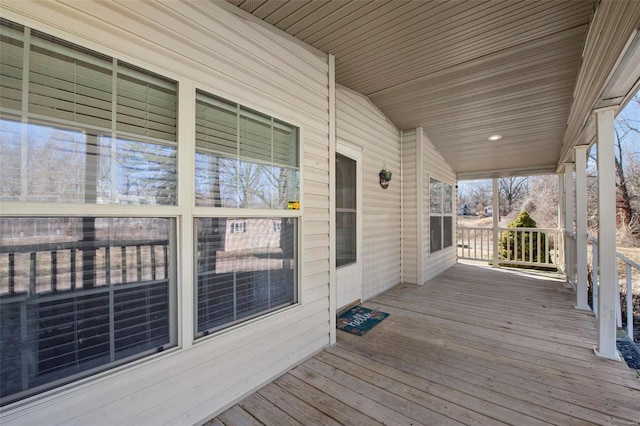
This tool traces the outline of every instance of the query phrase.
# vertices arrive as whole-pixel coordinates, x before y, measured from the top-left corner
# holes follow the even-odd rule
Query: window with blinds
[[[214,218],[196,218],[195,229],[197,241],[197,337],[205,336],[212,332],[296,303],[297,299],[297,218],[239,218],[218,217]]]
[[[52,204],[39,207],[44,217],[0,216],[0,404],[6,404],[177,345],[175,218],[140,217],[143,210],[151,217],[154,210],[119,208],[120,217],[103,217],[98,205],[90,218],[80,203],[100,204],[175,205],[177,200],[176,82],[93,51],[0,18],[0,202],[13,201],[15,210],[31,215],[27,202],[70,203],[63,213],[47,214]]]
[[[244,209],[264,209],[267,213],[262,217],[232,218],[225,216],[196,218],[194,227],[197,241],[197,310],[195,320],[198,338],[202,336],[284,307],[297,303],[297,229],[299,212],[288,212],[288,217],[282,217],[282,210],[287,209],[289,201],[300,201],[299,128],[274,118],[201,91],[196,92],[196,115],[195,166],[196,206],[234,208],[240,217]]]
[[[430,252],[432,253],[443,249],[452,246],[453,241],[453,218],[452,214],[453,210],[453,186],[431,178],[429,188],[429,206],[430,218],[429,222],[430,236]]]
[[[177,103],[175,82],[98,53],[30,29],[2,20],[0,24],[0,62],[1,100],[0,129],[1,159],[0,201],[72,202],[81,203],[175,205],[177,199],[176,176],[177,141],[176,136]]]
[[[196,206],[244,208],[286,209],[289,201],[299,201],[299,153],[298,128],[268,116],[198,90],[196,105],[196,167],[195,171],[196,187]]]
[[[0,241],[0,401],[4,404],[32,394],[130,361],[176,345],[175,314],[175,269],[171,263],[175,251],[174,220],[166,218],[42,217],[2,217],[0,221],[1,236]]]

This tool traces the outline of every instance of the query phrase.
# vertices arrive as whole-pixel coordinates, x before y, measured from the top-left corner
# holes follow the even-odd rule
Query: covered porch
[[[497,270],[471,263],[460,263],[421,286],[400,285],[366,302],[365,306],[390,313],[389,317],[362,337],[338,331],[336,345],[325,349],[230,408],[208,423],[213,425],[248,424],[473,424],[635,424],[640,417],[640,382],[636,371],[629,369],[624,362],[615,363],[593,356],[592,347],[598,343],[597,322],[592,313],[574,309],[575,293],[560,279],[503,269]]]

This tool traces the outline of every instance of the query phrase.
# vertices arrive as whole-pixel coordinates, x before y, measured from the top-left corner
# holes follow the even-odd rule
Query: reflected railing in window
[[[171,241],[173,220],[156,218],[86,218],[1,218],[0,261],[0,354],[1,372],[0,389],[2,403],[10,402],[57,385],[103,370],[175,345],[176,333],[172,325],[172,301],[175,297],[175,280],[172,275],[175,268],[171,266],[171,252],[176,247]]]

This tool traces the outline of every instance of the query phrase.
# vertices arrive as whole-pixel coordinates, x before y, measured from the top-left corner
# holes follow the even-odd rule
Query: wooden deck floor
[[[595,317],[572,308],[574,295],[559,282],[468,265],[459,264],[423,286],[401,285],[363,304],[392,314],[362,338],[338,331],[338,343],[316,355],[212,420],[211,425],[269,424],[337,425],[501,424],[524,425],[558,424],[640,425],[640,379],[624,363],[597,359],[591,351],[597,340]]]

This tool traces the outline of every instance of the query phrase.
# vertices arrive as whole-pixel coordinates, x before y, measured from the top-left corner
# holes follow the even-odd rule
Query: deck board
[[[282,376],[218,417],[225,424],[274,424],[275,419],[283,419],[292,424],[424,424],[511,425],[574,424],[630,425],[640,424],[640,378],[624,364],[596,358],[591,350],[597,342],[597,323],[593,314],[573,309],[575,294],[558,280],[460,263],[422,286],[401,285],[364,303],[366,307],[382,310],[392,315],[362,337],[338,331],[338,342]]]

